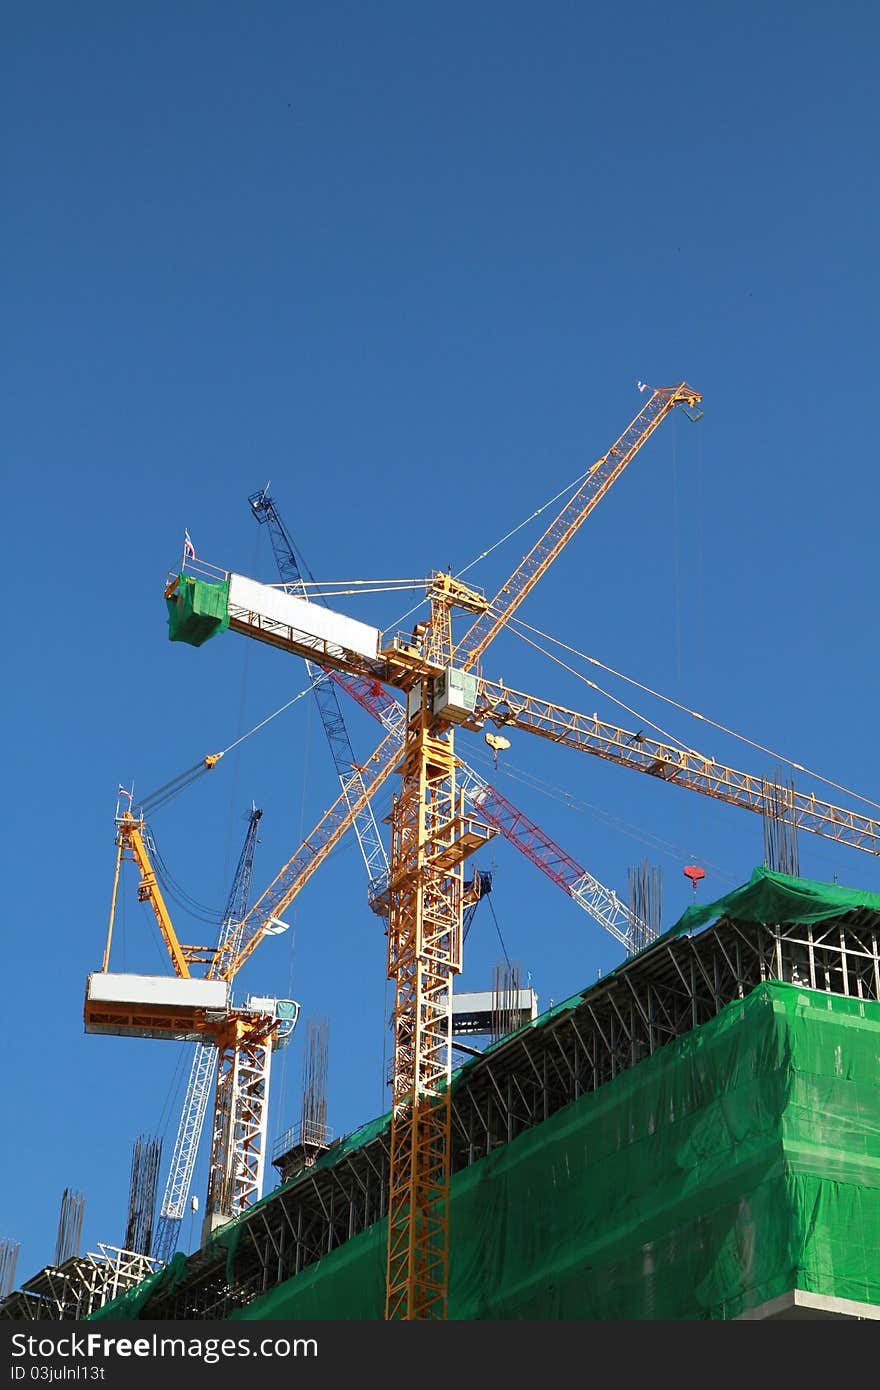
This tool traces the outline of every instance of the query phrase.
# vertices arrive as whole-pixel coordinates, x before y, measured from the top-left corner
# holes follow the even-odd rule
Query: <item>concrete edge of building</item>
[[[739,1315],[736,1320],[846,1319],[851,1320],[880,1320],[880,1305],[813,1293],[794,1288]]]

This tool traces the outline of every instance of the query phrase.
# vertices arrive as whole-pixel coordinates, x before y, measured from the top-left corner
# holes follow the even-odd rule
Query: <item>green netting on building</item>
[[[182,1252],[177,1252],[168,1264],[146,1278],[132,1288],[89,1316],[87,1320],[134,1320],[139,1317],[141,1309],[151,1295],[163,1289],[174,1290],[186,1276],[187,1256]]]
[[[709,1021],[452,1178],[449,1317],[460,1319],[555,1319],[729,1318],[792,1289],[880,1305],[880,1004],[768,981]],[[381,1222],[232,1316],[245,1319],[382,1319],[387,1227]],[[745,886],[711,903],[689,909],[666,935],[676,937],[725,916],[740,922],[819,922],[862,907],[880,911],[880,895],[758,870]],[[313,1172],[368,1143],[388,1124],[388,1115],[372,1120],[318,1160]],[[101,1311],[104,1317],[137,1317],[155,1284],[146,1283]],[[212,1240],[226,1251],[226,1280],[233,1285],[242,1222],[218,1230]],[[589,996],[589,988],[558,1004],[520,1031],[542,1028]],[[453,1074],[453,1089],[465,1080],[468,1063]]]
[[[727,1319],[792,1289],[880,1304],[880,1005],[768,982],[709,1021],[459,1174],[452,1180],[449,1317],[457,1319]],[[383,1318],[386,1228],[383,1221],[232,1316],[243,1319],[378,1319]]]
[[[671,937],[690,933],[724,915],[735,921],[773,923],[816,923],[864,907],[880,912],[880,894],[787,875],[760,866],[755,868],[748,883],[711,903],[691,906],[664,936]]]
[[[177,593],[166,601],[168,616],[169,640],[185,642],[197,647],[219,632],[225,631],[229,624],[228,605],[229,581],[211,583],[180,573]]]

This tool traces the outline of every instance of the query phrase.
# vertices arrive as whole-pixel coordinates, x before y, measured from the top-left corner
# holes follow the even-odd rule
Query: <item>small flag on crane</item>
[[[185,527],[184,536],[184,555],[193,559],[197,558],[193,543],[192,542],[188,531]]]
[[[127,797],[131,806],[133,799],[133,791],[129,791],[120,784],[118,786],[118,796],[123,796]]]
[[[636,384],[640,392],[643,393],[648,389],[649,389],[648,384],[638,380]]]

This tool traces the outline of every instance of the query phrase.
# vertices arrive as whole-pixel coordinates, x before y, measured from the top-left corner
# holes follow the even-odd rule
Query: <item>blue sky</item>
[[[204,559],[271,581],[269,539],[248,515],[247,495],[266,482],[318,578],[413,577],[464,566],[602,455],[642,403],[634,382],[689,382],[704,394],[705,419],[666,421],[520,611],[525,621],[868,798],[877,795],[875,607],[877,221],[874,73],[879,21],[869,4],[733,6],[259,4],[20,6],[8,16],[3,66],[6,682],[5,1052],[7,1137],[0,1175],[0,1236],[20,1240],[19,1280],[51,1261],[63,1187],[86,1194],[83,1248],[123,1240],[132,1142],[142,1132],[175,1136],[183,1050],[177,1045],[83,1035],[84,978],[101,963],[112,879],[115,793],[120,779],[146,793],[247,730],[304,686],[302,663],[229,634],[199,650],[167,642],[162,586],[187,526]],[[498,784],[604,882],[625,895],[628,868],[644,858],[663,867],[666,925],[689,904],[685,862],[710,865],[703,897],[744,881],[763,855],[760,818],[517,734]],[[238,981],[241,992],[289,993],[330,1026],[330,1124],[342,1134],[386,1107],[384,939],[365,902],[363,866],[352,838],[324,866],[290,912],[294,930],[261,946]],[[176,877],[203,903],[223,905],[252,799],[265,809],[254,883],[267,883],[335,795],[332,768],[316,712],[302,700],[155,817],[154,833]],[[508,954],[530,971],[542,1003],[565,997],[620,961],[620,947],[503,842],[478,861],[496,872],[492,901]],[[486,675],[632,727],[629,715],[505,633],[484,658]],[[776,760],[603,677],[604,689],[717,759],[765,775]],[[878,891],[880,867],[870,856],[802,834],[801,872]],[[161,971],[162,949],[128,879],[112,967]],[[273,1070],[272,1136],[299,1118],[303,1029]],[[487,988],[502,946],[485,906],[470,935],[462,986]],[[539,532],[533,523],[468,574],[493,592]],[[351,600],[350,613],[385,628],[407,606],[396,594]],[[354,709],[350,736],[364,756],[377,740],[369,721]],[[471,737],[459,748],[485,771],[486,745]],[[797,784],[850,805],[852,799],[808,778]],[[204,929],[180,919],[184,940]]]

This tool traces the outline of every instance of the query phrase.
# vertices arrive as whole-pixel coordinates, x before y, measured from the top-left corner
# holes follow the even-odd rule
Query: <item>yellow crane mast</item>
[[[340,671],[377,678],[405,693],[407,717],[400,790],[394,802],[389,890],[388,973],[395,986],[393,1091],[386,1302],[387,1318],[421,1319],[446,1317],[448,1278],[448,1213],[452,978],[461,968],[463,859],[488,840],[491,829],[464,815],[461,794],[456,792],[453,724],[474,726],[478,680],[468,671],[666,415],[679,405],[693,411],[702,397],[685,383],[657,390],[609,451],[597,463],[491,604],[477,591],[438,572],[430,582],[431,618],[419,649],[400,635],[380,644],[378,631],[226,571],[195,567],[227,591],[225,626]],[[198,601],[192,564],[189,573],[171,576],[164,589],[177,639],[186,640],[185,623]],[[451,613],[455,607],[476,615],[457,662],[452,640]],[[373,789],[391,771],[392,750],[387,750],[387,763],[373,775]],[[348,825],[354,808],[347,807],[336,822],[340,834]],[[288,890],[282,889],[269,901],[282,902]]]

